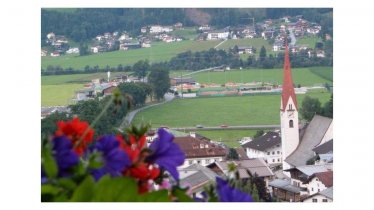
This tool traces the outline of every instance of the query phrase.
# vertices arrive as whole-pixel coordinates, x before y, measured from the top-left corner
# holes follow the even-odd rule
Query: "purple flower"
[[[250,195],[246,193],[240,191],[230,186],[228,182],[219,177],[216,177],[217,189],[217,191],[220,203],[221,202],[252,202],[254,201]]]
[[[69,171],[71,168],[79,163],[79,158],[77,154],[73,151],[73,145],[69,139],[65,136],[60,136],[58,137],[54,137],[53,140],[53,155],[58,167],[58,177],[62,177],[70,175]]]
[[[41,184],[44,184],[48,182],[48,179],[44,170],[43,166],[41,166]]]
[[[174,136],[168,132],[164,129],[160,128],[158,131],[158,137],[150,144],[149,148],[152,152],[150,156],[147,158],[147,162],[156,163],[160,166],[159,167],[168,171],[175,180],[179,180],[179,174],[177,171],[177,167],[183,164],[185,159],[185,156],[183,152],[177,144],[173,142]]]
[[[95,146],[95,147],[98,151],[102,152],[103,162],[104,160],[104,165],[102,168],[93,170],[92,173],[96,180],[99,180],[104,174],[108,173],[112,176],[120,176],[125,169],[131,165],[131,162],[127,154],[119,147],[119,143],[115,136],[113,135],[105,135],[98,140]]]

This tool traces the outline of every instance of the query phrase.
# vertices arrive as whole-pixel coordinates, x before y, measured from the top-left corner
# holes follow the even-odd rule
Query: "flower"
[[[84,121],[80,121],[80,119],[76,117],[72,120],[67,122],[61,121],[57,122],[58,130],[54,133],[57,137],[65,135],[67,138],[71,140],[74,145],[74,150],[77,154],[81,156],[84,152],[86,149],[88,143],[92,142],[94,133],[94,130],[90,128],[88,123]]]
[[[53,149],[53,155],[56,161],[58,168],[58,176],[67,176],[71,173],[69,173],[70,168],[78,164],[79,162],[79,158],[77,154],[72,150],[73,146],[72,142],[65,136],[61,136],[59,137],[54,137],[52,143],[53,141],[53,146],[52,151]]]
[[[99,139],[95,145],[95,147],[98,151],[102,152],[104,164],[102,168],[94,170],[92,173],[96,180],[99,180],[104,174],[108,173],[112,176],[120,176],[125,169],[131,165],[130,159],[126,153],[119,147],[120,144],[117,139],[114,135],[105,135]]]
[[[174,136],[161,127],[158,131],[158,137],[153,141],[149,147],[150,150],[152,151],[150,156],[148,156],[146,160],[151,163],[157,163],[159,167],[168,171],[175,180],[179,180],[179,174],[176,168],[184,163],[185,156],[183,152],[177,144],[173,142]]]
[[[252,202],[254,201],[250,195],[241,191],[230,186],[228,182],[219,177],[216,177],[217,189],[217,191],[220,203],[221,202]]]

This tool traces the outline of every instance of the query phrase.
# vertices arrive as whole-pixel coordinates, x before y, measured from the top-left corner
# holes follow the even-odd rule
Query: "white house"
[[[207,40],[211,40],[224,39],[228,39],[229,35],[229,31],[224,29],[222,30],[212,31],[207,33]]]
[[[279,132],[275,132],[271,131],[261,136],[256,138],[250,142],[246,143],[241,146],[245,149],[248,158],[262,158],[266,163],[270,165],[281,164],[282,162],[282,151],[281,140]]]
[[[333,202],[333,186],[322,191],[307,197],[302,200],[302,202]]]
[[[328,188],[333,186],[333,171],[327,171],[325,172],[321,172],[313,174],[308,180],[307,182],[307,186],[308,194],[311,195],[315,194],[324,190]]]
[[[71,48],[65,52],[68,54],[79,53],[79,48]]]
[[[171,27],[158,25],[154,25],[150,27],[150,33],[158,33],[165,32],[169,32],[173,31],[173,28]]]
[[[195,163],[204,166],[208,165],[211,163],[216,162],[223,161],[227,154],[226,149],[222,147],[212,143],[207,140],[198,139],[191,136],[185,136],[183,137],[175,137],[174,142],[178,144],[181,149],[185,154],[185,163],[179,168],[184,168],[189,166]]]

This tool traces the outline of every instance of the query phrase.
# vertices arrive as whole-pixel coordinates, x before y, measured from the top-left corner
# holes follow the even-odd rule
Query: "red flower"
[[[94,133],[94,130],[90,128],[88,123],[84,121],[80,121],[79,117],[72,120],[67,122],[61,121],[57,122],[58,130],[54,133],[58,137],[64,135],[69,138],[72,142],[74,146],[74,150],[78,155],[82,155],[86,149],[88,143],[92,142]]]

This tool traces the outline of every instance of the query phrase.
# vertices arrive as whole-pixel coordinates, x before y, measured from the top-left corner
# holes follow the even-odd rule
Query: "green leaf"
[[[58,170],[57,165],[52,155],[50,148],[47,146],[43,148],[42,155],[42,160],[45,172],[48,178],[51,179],[55,178],[57,176]]]
[[[194,200],[186,194],[186,191],[188,190],[184,190],[179,188],[175,188],[173,191],[173,195],[176,197],[178,202],[194,202]]]
[[[93,201],[98,202],[132,202],[136,201],[136,197],[138,196],[138,191],[136,182],[134,179],[127,177],[120,177],[112,178],[108,175],[106,175],[101,178],[97,185],[93,199]]]
[[[94,180],[92,176],[87,176],[82,183],[78,186],[74,192],[72,197],[70,201],[75,202],[85,202],[92,201],[92,199],[94,192],[95,187],[94,184],[95,184]]]
[[[41,188],[41,192],[42,196],[44,194],[50,194],[55,195],[59,193],[59,189],[58,188],[54,186],[49,184],[44,184],[46,185],[42,185]]]
[[[158,190],[160,191],[156,191],[144,194],[138,197],[137,201],[140,202],[170,202],[170,198],[168,194],[168,190]]]
[[[58,185],[65,189],[70,190],[74,190],[77,186],[77,185],[72,179],[66,178],[62,178],[57,181]]]

